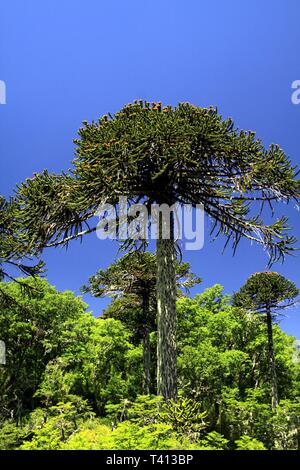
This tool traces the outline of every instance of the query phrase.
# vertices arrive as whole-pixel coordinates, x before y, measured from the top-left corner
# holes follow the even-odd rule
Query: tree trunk
[[[269,371],[271,383],[271,391],[272,409],[275,410],[278,405],[278,391],[277,380],[276,367],[273,340],[272,321],[272,317],[270,307],[267,307],[266,312],[267,331],[268,337],[268,344],[269,366]]]
[[[150,339],[149,326],[148,324],[150,315],[149,314],[149,300],[147,294],[143,298],[143,318],[144,322],[143,339],[143,392],[146,396],[150,394],[151,378],[151,350]]]
[[[159,236],[157,240],[157,335],[157,394],[163,396],[165,400],[177,397],[177,374],[176,333],[176,288],[175,265],[174,222],[171,213],[171,222],[170,239],[162,239],[162,227],[164,222],[162,219],[162,214],[160,214],[159,221]]]

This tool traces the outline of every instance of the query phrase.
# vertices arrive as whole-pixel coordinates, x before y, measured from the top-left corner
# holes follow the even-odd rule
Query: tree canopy
[[[235,295],[233,301],[234,305],[240,306],[258,313],[260,312],[265,313],[267,307],[269,307],[273,314],[293,305],[297,296],[299,295],[299,291],[295,284],[281,275],[275,272],[263,272],[253,274]]]
[[[178,360],[179,396],[177,401],[162,402],[162,398],[154,395],[143,395],[142,351],[133,334],[121,321],[110,318],[95,318],[86,311],[86,305],[70,292],[59,292],[42,279],[35,295],[25,297],[18,282],[2,283],[1,287],[9,292],[17,301],[12,311],[1,299],[1,331],[7,344],[7,366],[0,366],[0,449],[112,449],[117,450],[148,449],[208,449],[212,450],[243,449],[297,449],[299,445],[299,426],[300,362],[295,359],[294,338],[285,334],[278,325],[274,325],[274,347],[277,363],[279,405],[273,411],[269,401],[267,339],[261,317],[231,305],[231,296],[224,295],[222,286],[216,285],[191,298],[185,295],[177,300],[178,328]],[[35,282],[24,278],[23,282]]]
[[[53,176],[46,171],[27,180],[20,186],[18,198],[24,223],[31,236],[31,245],[43,247],[50,242],[68,243],[70,236],[78,237],[82,233],[88,233],[96,227],[83,229],[86,221],[93,216],[101,201],[105,200],[117,205],[119,195],[128,197],[131,202],[162,203],[203,204],[205,212],[211,217],[214,223],[213,228],[233,240],[234,248],[243,236],[264,245],[269,251],[272,261],[280,258],[293,247],[294,238],[286,234],[286,218],[277,219],[272,225],[266,225],[259,216],[259,202],[263,205],[284,201],[299,200],[299,182],[296,178],[297,170],[279,146],[273,144],[266,150],[261,140],[255,137],[255,132],[236,129],[232,118],[222,119],[215,108],[200,108],[184,102],[174,108],[156,103],[139,101],[124,107],[114,115],[108,114],[89,124],[86,120],[79,132],[79,138],[74,141],[77,146],[76,155],[71,172]]]

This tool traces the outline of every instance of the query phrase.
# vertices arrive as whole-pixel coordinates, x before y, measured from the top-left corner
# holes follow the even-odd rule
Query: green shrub
[[[264,444],[260,441],[254,438],[252,438],[246,435],[245,435],[236,441],[236,449],[239,450],[266,450]]]

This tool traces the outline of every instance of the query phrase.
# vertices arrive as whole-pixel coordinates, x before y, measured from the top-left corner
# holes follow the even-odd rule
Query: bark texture
[[[177,395],[177,364],[176,341],[176,291],[175,258],[176,258],[173,232],[173,218],[171,221],[171,233],[169,239],[162,239],[162,221],[160,218],[159,237],[157,241],[157,331],[158,335],[157,340],[157,394],[163,396],[166,401],[171,398],[175,399]]]
[[[279,400],[278,399],[278,390],[277,379],[276,366],[274,350],[273,339],[272,318],[271,311],[269,307],[267,307],[266,312],[267,333],[268,335],[268,345],[269,365],[271,385],[271,393],[272,407],[274,411],[278,405]]]

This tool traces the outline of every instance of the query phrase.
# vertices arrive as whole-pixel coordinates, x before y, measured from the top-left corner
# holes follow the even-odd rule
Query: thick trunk
[[[272,321],[272,317],[271,312],[269,307],[267,307],[266,314],[267,331],[268,337],[268,345],[269,365],[269,369],[271,384],[271,391],[272,409],[275,410],[278,404],[278,393],[277,380],[276,367],[273,340]]]
[[[173,231],[172,227],[173,223],[173,218],[171,221],[171,233],[169,239],[162,239],[162,217],[160,217],[159,226],[159,237],[157,241],[157,343],[157,394],[163,396],[165,400],[177,397],[177,374],[176,333],[176,288],[175,265],[175,249]]]
[[[144,321],[143,338],[143,392],[146,396],[150,394],[151,378],[151,350],[150,339],[149,326],[148,324],[150,315],[149,314],[149,299],[146,293],[143,298],[143,317]]]

